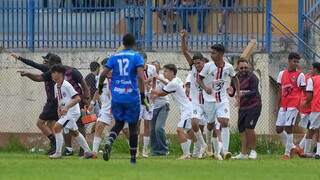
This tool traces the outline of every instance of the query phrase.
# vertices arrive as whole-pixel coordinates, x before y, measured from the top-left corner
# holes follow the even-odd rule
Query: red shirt
[[[311,112],[311,105],[305,108],[303,106],[304,103],[307,99],[307,97],[304,91],[301,92],[300,107],[300,113],[305,114],[310,114]],[[308,79],[311,78],[311,74],[306,74],[305,77],[305,81],[307,85],[308,83]]]

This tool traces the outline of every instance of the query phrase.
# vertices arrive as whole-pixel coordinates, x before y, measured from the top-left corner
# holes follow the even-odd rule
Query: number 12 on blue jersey
[[[119,70],[120,76],[128,76],[129,74],[128,72],[129,60],[126,58],[122,59],[118,59]]]

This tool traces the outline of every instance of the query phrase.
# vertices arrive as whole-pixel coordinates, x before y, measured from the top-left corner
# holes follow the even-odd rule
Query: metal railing
[[[244,0],[235,2],[220,4],[219,1],[211,1],[215,3],[207,3],[210,1],[197,1],[197,3],[190,5],[178,4],[160,4],[158,0],[154,5],[153,0],[145,0],[143,5],[129,5],[120,0],[96,0],[94,5],[90,4],[91,0],[0,0],[0,46],[7,48],[28,48],[33,50],[37,48],[91,48],[114,49],[120,45],[122,35],[127,32],[133,32],[137,37],[139,46],[148,50],[155,50],[174,51],[179,50],[179,30],[184,29],[190,30],[189,37],[190,46],[196,49],[204,51],[211,45],[215,43],[220,43],[225,45],[230,52],[240,52],[252,38],[257,39],[257,47],[262,51],[269,42],[266,39],[266,32],[270,32],[266,26],[266,3],[272,0],[260,0],[254,1]],[[138,0],[130,0],[134,3]]]

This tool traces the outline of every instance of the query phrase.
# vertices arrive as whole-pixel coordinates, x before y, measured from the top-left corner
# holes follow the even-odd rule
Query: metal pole
[[[152,13],[153,2],[152,0],[148,0],[147,3],[147,30],[146,41],[147,43],[146,48],[147,50],[151,50],[152,48],[152,25],[153,27],[152,18],[153,16],[152,15],[153,11]]]
[[[28,48],[33,51],[34,51],[34,42],[35,30],[34,26],[35,27],[34,15],[35,5],[35,0],[28,0],[28,17],[27,15],[28,21],[28,26],[27,24],[28,32],[27,36],[28,38]]]
[[[304,0],[298,0],[298,35],[300,39],[304,40]],[[298,46],[298,48],[300,53],[303,53],[304,51],[304,47],[303,42],[302,44],[300,40]]]
[[[271,17],[272,8],[272,0],[266,0],[266,42],[265,46],[268,53],[270,54],[272,50],[272,34],[271,30],[272,24],[271,25],[272,21],[272,15]]]

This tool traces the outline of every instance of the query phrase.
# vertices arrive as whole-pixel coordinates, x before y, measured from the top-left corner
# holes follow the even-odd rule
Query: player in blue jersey
[[[134,164],[136,163],[136,156],[138,136],[137,129],[137,125],[139,120],[140,108],[140,104],[147,105],[145,100],[144,83],[144,61],[141,55],[133,50],[131,49],[136,45],[134,36],[130,34],[126,34],[123,38],[123,42],[124,49],[111,56],[106,65],[105,64],[105,69],[100,76],[98,89],[100,94],[102,93],[103,83],[108,73],[112,70],[112,76],[110,85],[111,97],[111,108],[115,120],[115,124],[111,131],[106,143],[103,155],[104,160],[108,161],[110,158],[111,147],[116,138],[124,126],[126,121],[129,125],[130,136],[129,141],[131,158],[130,162]]]

